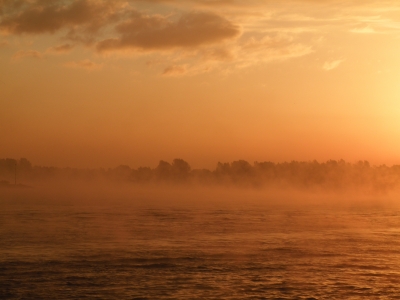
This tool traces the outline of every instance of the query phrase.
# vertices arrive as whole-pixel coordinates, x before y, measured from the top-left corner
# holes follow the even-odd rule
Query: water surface
[[[279,207],[241,202],[204,205],[181,204],[133,205],[128,202],[78,203],[61,203],[54,199],[50,202],[20,201],[2,201],[0,215],[0,299],[378,299],[400,299],[399,285],[400,233],[400,211],[381,207],[350,207],[333,210],[317,206]]]

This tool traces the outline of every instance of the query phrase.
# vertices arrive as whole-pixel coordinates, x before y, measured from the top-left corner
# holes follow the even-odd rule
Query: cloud
[[[186,66],[174,65],[172,65],[165,68],[162,74],[164,76],[179,76],[183,75],[187,73],[187,69]]]
[[[88,59],[84,59],[86,60],[76,61],[74,61],[68,62],[64,64],[65,67],[74,68],[84,69],[89,70],[97,70],[102,68],[102,64],[98,64]]]
[[[25,4],[27,2],[24,0],[0,0],[0,15],[7,12],[8,11],[13,11],[19,8]]]
[[[325,62],[323,66],[323,68],[325,71],[329,71],[334,69],[338,67],[344,60],[342,59],[338,59],[340,60],[329,61]]]
[[[285,35],[281,34],[279,35],[266,35],[259,39],[252,37],[248,38],[243,45],[242,49],[247,50],[267,49],[276,48],[280,48],[285,47],[289,45],[293,42],[293,37],[289,35]]]
[[[135,60],[139,57],[158,63],[152,67],[165,76],[188,76],[214,70],[230,71],[259,64],[286,60],[307,55],[315,51],[325,51],[333,33],[340,34],[349,32],[368,35],[374,33],[399,35],[400,27],[396,17],[400,8],[396,3],[389,1],[367,0],[361,4],[354,0],[349,1],[331,0],[291,0],[285,1],[261,0],[99,0],[0,0],[0,33],[19,36],[15,40],[9,39],[19,51],[13,56],[14,60],[26,57],[39,58],[48,55],[69,53],[75,47],[86,46],[85,58],[91,58],[93,54],[100,53],[129,54],[129,59]],[[22,39],[32,39],[31,35],[46,35],[46,41],[52,42],[48,49],[42,53],[30,50],[31,45]],[[72,68],[98,69],[102,66],[90,60],[77,61],[64,64]],[[344,60],[331,60],[320,66],[327,71],[337,68]],[[321,35],[327,40],[324,44],[317,41]],[[335,48],[338,44],[331,43],[329,49]],[[346,57],[336,48],[339,57]]]
[[[33,34],[54,33],[64,28],[74,29],[74,27],[85,25],[87,30],[97,30],[115,16],[115,9],[117,1],[78,0],[66,2],[57,0],[53,1],[35,0],[31,1],[26,1],[19,5],[12,6],[10,1],[5,1],[1,6],[1,11],[8,11],[2,18],[0,22],[0,29],[12,34]]]
[[[191,76],[203,73],[215,71],[221,71],[226,74],[236,69],[246,68],[261,63],[269,63],[275,61],[282,61],[310,54],[314,51],[311,47],[299,43],[289,36],[267,36],[259,39],[253,38],[239,41],[232,41],[222,47],[218,45],[201,49],[194,52],[178,52],[166,56],[164,60],[158,61],[157,65],[162,65],[166,66],[162,72],[162,76]],[[168,62],[173,60],[173,64]]]
[[[120,36],[116,38],[105,39],[97,44],[97,50],[100,52],[127,49],[154,50],[164,50],[176,48],[191,48],[203,45],[207,45],[221,42],[225,40],[237,37],[240,33],[239,27],[226,19],[216,14],[207,12],[191,12],[183,15],[176,21],[170,21],[166,17],[145,15],[135,12],[129,20],[117,25],[116,30]]]
[[[367,27],[358,28],[354,28],[349,31],[353,33],[364,34],[373,34],[377,32],[372,28],[369,26],[365,26]]]
[[[200,4],[210,6],[215,6],[228,5],[232,5],[237,4],[235,0],[198,0],[195,2],[198,2]]]
[[[312,47],[296,42],[293,36],[284,34],[280,34],[276,35],[267,35],[261,38],[250,37],[245,41],[243,43],[237,51],[237,56],[241,66],[246,67],[261,62],[280,61],[296,57],[300,57],[309,54],[313,52]]]
[[[67,43],[66,44],[62,44],[57,46],[51,47],[50,47],[46,52],[57,54],[67,53],[71,51],[74,47],[75,46]]]
[[[230,49],[226,47],[220,47],[218,48],[213,48],[204,50],[201,54],[202,54],[205,60],[218,61],[233,61],[235,58],[235,56],[231,49]]]
[[[19,60],[24,58],[28,58],[41,59],[43,58],[43,54],[37,51],[33,50],[21,50],[17,52],[12,56],[12,60]]]

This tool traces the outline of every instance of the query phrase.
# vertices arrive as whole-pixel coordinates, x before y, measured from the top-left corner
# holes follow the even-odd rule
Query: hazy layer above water
[[[397,283],[400,279],[398,269],[400,230],[400,214],[394,195],[369,195],[358,193],[309,193],[284,190],[195,187],[167,185],[134,186],[127,184],[62,182],[50,181],[31,189],[1,189],[0,197],[0,295],[8,299],[34,298],[47,299],[51,298],[64,299],[78,298],[103,299],[325,299],[393,298],[398,294]]]

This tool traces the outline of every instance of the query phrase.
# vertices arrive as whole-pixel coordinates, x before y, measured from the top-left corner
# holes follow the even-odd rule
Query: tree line
[[[338,189],[353,188],[367,188],[375,190],[388,190],[400,187],[400,165],[387,166],[385,165],[373,166],[367,161],[359,161],[355,163],[350,163],[343,160],[329,160],[324,162],[310,161],[296,161],[276,163],[268,161],[250,163],[244,160],[223,163],[219,161],[214,169],[192,169],[186,160],[177,158],[170,162],[161,160],[155,168],[146,167],[132,168],[127,165],[121,165],[114,168],[85,169],[36,166],[25,158],[17,159],[0,159],[0,182],[14,183],[15,172],[19,181],[31,182],[49,179],[66,179],[89,180],[101,179],[142,184],[147,183],[164,183],[191,184],[224,185],[228,186],[232,185],[254,187],[272,186],[278,187]]]

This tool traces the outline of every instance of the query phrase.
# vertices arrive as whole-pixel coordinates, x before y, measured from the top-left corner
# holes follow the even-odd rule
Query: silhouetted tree
[[[218,161],[217,166],[215,171],[217,175],[227,175],[231,173],[231,167],[229,163],[223,163],[219,162]]]
[[[25,158],[21,158],[18,163],[18,169],[23,172],[28,172],[32,171],[32,166],[31,162],[30,162]]]
[[[155,170],[156,177],[163,180],[170,179],[172,174],[172,168],[171,164],[165,161],[161,160]]]
[[[253,169],[253,167],[247,161],[243,160],[239,160],[231,163],[231,172],[236,175],[243,176],[249,175],[252,173]]]
[[[189,176],[190,170],[191,170],[190,166],[187,162],[182,159],[174,159],[172,165],[172,172],[174,179],[179,180],[186,180]]]
[[[7,159],[1,159],[0,162],[0,179],[6,180],[12,182],[14,182],[15,178],[15,173],[17,164],[17,160],[9,158],[5,158]]]
[[[243,159],[229,163],[218,163],[215,169],[211,171],[206,169],[192,170],[188,162],[179,158],[173,160],[172,164],[161,160],[156,168],[141,167],[136,170],[126,165],[121,165],[113,169],[94,169],[64,168],[33,166],[25,157],[18,160],[10,158],[0,159],[0,180],[4,185],[14,183],[16,166],[17,168],[17,179],[45,180],[50,179],[68,179],[81,180],[98,178],[105,179],[130,180],[138,183],[151,182],[155,180],[160,180],[182,182],[189,180],[206,184],[217,184],[247,186],[260,186],[264,185],[283,188],[290,187],[305,189],[321,188],[325,190],[352,189],[361,189],[371,191],[387,191],[391,189],[400,188],[400,164],[389,167],[385,165],[371,166],[369,162],[364,160],[352,164],[341,160],[330,160],[320,163],[315,160],[306,162],[296,161],[278,163],[268,162],[256,162],[252,165]]]
[[[132,173],[135,180],[140,182],[144,182],[149,181],[153,179],[153,172],[150,167],[140,167],[136,170],[133,170]]]
[[[125,179],[130,179],[130,178],[132,174],[132,169],[127,165],[121,165],[117,167],[113,170],[114,175],[116,178],[121,180],[122,179],[127,180]]]

